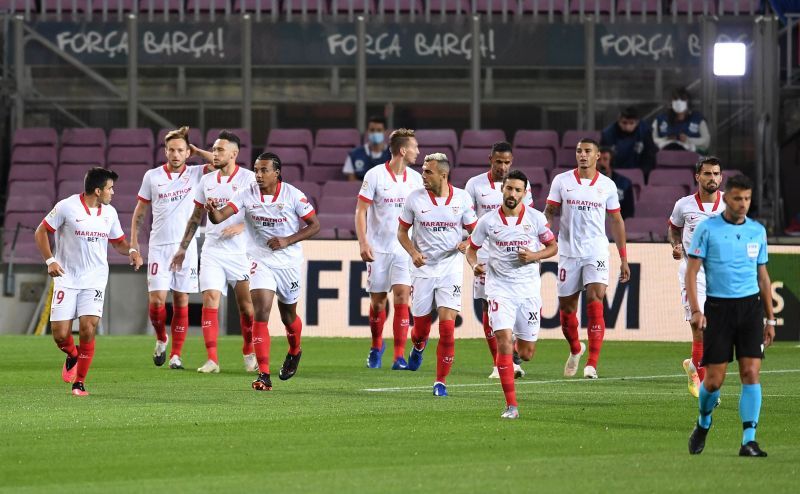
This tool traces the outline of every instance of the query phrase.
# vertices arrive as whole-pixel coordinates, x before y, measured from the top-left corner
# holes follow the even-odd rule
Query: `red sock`
[[[445,383],[446,378],[449,374],[453,364],[454,356],[454,340],[455,320],[439,320],[439,329],[440,336],[437,348],[437,374],[436,381]]]
[[[394,308],[393,325],[394,349],[394,360],[405,356],[405,347],[408,336],[409,319],[409,306],[406,304],[395,304]]]
[[[290,325],[285,326],[289,348],[288,353],[292,355],[297,355],[301,350],[300,341],[301,343],[302,322],[298,315]]]
[[[166,325],[166,307],[162,305],[149,304],[149,317],[155,331],[158,341],[165,342],[167,341]]]
[[[605,329],[605,325],[603,311],[603,303],[598,301],[587,304],[588,321],[589,325],[588,330],[589,356],[586,365],[597,368],[597,364],[603,341]]]
[[[67,337],[62,344],[58,345],[59,349],[70,357],[74,358],[78,356],[78,350],[75,345],[73,337],[70,332]]]
[[[424,349],[427,340],[431,330],[432,319],[430,315],[419,317],[414,317],[414,325],[411,333],[411,337],[413,346],[420,350]]]
[[[253,316],[241,314],[240,317],[240,324],[243,340],[242,352],[244,356],[254,353],[253,342]]]
[[[517,406],[514,378],[513,356],[509,354],[497,354],[497,362],[498,371],[507,406]]]
[[[372,308],[370,308],[369,321],[372,339],[372,348],[377,349],[381,349],[383,344],[382,337],[383,327],[385,322],[386,316],[385,310],[382,310],[376,314]]]
[[[173,316],[171,324],[172,344],[172,348],[170,357],[176,355],[180,356],[187,335],[188,327],[188,306],[182,307],[173,306]]]
[[[488,347],[492,356],[492,361],[495,362],[497,358],[498,352],[498,347],[496,338],[490,325],[489,320],[488,312],[484,311],[482,319],[483,324],[483,328]]]
[[[560,321],[562,328],[562,332],[570,346],[570,352],[574,355],[580,353],[580,343],[578,331],[578,321],[576,313],[569,313],[562,310],[560,312]]]
[[[701,382],[704,380],[705,374],[705,368],[701,366],[702,359],[703,355],[703,341],[692,341],[692,357],[691,359],[697,370],[698,376]]]
[[[268,326],[268,322],[264,321],[255,321],[252,328],[253,332],[253,345],[257,360],[260,373],[265,373],[269,374],[269,358],[271,341]]]
[[[75,382],[85,382],[95,351],[95,341],[93,340],[88,342],[81,342],[78,348],[78,355],[77,370]]]
[[[203,335],[208,356],[208,359],[218,363],[217,342],[219,328],[218,315],[218,309],[202,308],[202,325]]]

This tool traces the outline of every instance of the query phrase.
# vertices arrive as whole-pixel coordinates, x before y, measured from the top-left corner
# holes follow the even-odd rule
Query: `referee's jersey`
[[[689,256],[702,259],[706,274],[707,296],[722,298],[741,298],[751,296],[759,292],[757,266],[768,262],[766,231],[764,227],[756,221],[746,217],[742,224],[734,224],[725,219],[723,213],[700,223],[696,229],[688,252]]]

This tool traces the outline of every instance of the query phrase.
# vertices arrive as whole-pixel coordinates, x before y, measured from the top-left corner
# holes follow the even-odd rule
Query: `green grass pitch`
[[[485,341],[458,339],[448,398],[434,398],[430,392],[435,369],[434,341],[419,372],[391,372],[391,350],[387,347],[382,370],[365,369],[368,339],[306,338],[299,373],[287,383],[276,379],[287,346],[284,338],[272,338],[273,391],[258,393],[249,388],[254,375],[243,372],[240,338],[220,338],[221,375],[199,375],[193,370],[205,360],[201,337],[191,335],[184,350],[185,372],[152,366],[152,337],[100,337],[87,386],[89,398],[72,397],[59,375],[63,357],[48,337],[0,336],[0,492],[118,493],[129,492],[330,492],[409,493],[564,492],[568,493],[691,492],[798,492],[800,474],[800,347],[785,342],[769,348],[763,371],[764,399],[757,439],[770,456],[765,459],[739,458],[738,375],[729,374],[705,449],[701,456],[689,456],[686,443],[696,417],[696,401],[689,396],[680,364],[690,350],[690,344],[605,342],[597,382],[561,377],[568,347],[561,341],[542,341],[517,388],[521,417],[516,422],[499,419],[504,404],[499,382],[486,379],[491,369]]]

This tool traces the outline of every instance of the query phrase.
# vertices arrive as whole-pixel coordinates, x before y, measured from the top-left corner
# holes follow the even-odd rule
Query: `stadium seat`
[[[755,15],[762,12],[761,5],[763,0],[718,0],[718,13],[721,15]]]
[[[235,0],[234,5],[234,12],[270,12],[280,12],[280,0],[260,0],[260,4],[258,0]]]
[[[9,194],[5,209],[6,213],[17,212],[34,212],[49,211],[53,206],[55,202],[50,193],[40,192],[40,193],[24,195],[15,193]]]
[[[65,180],[80,181],[82,184],[90,166],[80,163],[82,164],[62,164],[57,170],[56,179],[56,183],[59,183]]]
[[[107,162],[109,168],[131,165],[147,165],[149,166],[153,164],[153,155],[152,148],[142,147],[109,147],[106,163]]]
[[[566,149],[562,148],[557,151],[556,156],[556,167],[576,167],[576,156],[575,149],[573,148]]]
[[[330,196],[323,194],[319,202],[319,210],[325,213],[348,214],[351,216],[351,223],[353,220],[353,216],[356,207],[357,197],[355,196],[348,197]]]
[[[350,148],[315,147],[311,154],[310,167],[337,167],[337,168],[341,174],[341,169],[347,157]]]
[[[475,0],[473,4],[475,12],[483,14],[486,14],[490,12],[494,14],[502,14],[502,12],[512,13],[517,10],[517,4],[516,0]]]
[[[630,169],[614,169],[614,172],[618,173],[630,179],[633,185],[635,197],[637,201],[641,198],[642,190],[645,185],[644,175],[642,170],[637,168],[632,168]],[[651,179],[652,181],[652,174]]]
[[[436,153],[444,153],[448,158],[453,166],[457,166],[456,155],[455,150],[450,148],[451,147],[443,145],[435,146],[424,146],[419,145],[419,155],[414,166],[419,167],[423,165],[426,156]],[[487,159],[487,166],[488,164],[488,157]]]
[[[677,196],[673,199],[667,199],[664,197],[660,197],[657,199],[640,201],[636,206],[634,217],[640,218],[653,217],[659,218],[666,229],[667,221],[673,210],[675,203],[680,196]]]
[[[353,198],[357,197],[362,184],[360,181],[346,181],[340,180],[338,181],[330,181],[326,183],[325,187],[321,189],[323,197],[340,197]]]
[[[210,150],[222,130],[227,130],[239,137],[241,143],[241,147],[249,148],[252,147],[252,141],[250,131],[242,128],[230,128],[226,129],[218,128],[212,128],[207,130],[205,137],[205,144],[209,150]]]
[[[283,0],[282,12],[302,13],[304,6],[307,13],[322,13],[324,14],[329,12],[326,0]]]
[[[363,144],[361,136],[357,129],[352,128],[342,129],[334,129],[328,128],[326,129],[319,129],[316,134],[315,143],[316,147],[343,147],[351,149]]]
[[[342,179],[343,175],[340,167],[328,166],[319,166],[317,167],[310,167],[304,176],[305,180],[311,180],[324,186],[324,184],[330,181],[337,181]]]
[[[71,147],[62,147],[59,155],[59,166],[68,165],[82,165],[87,168],[93,166],[105,167],[106,160],[105,155],[105,148],[97,146],[87,147]]]
[[[658,12],[659,6],[658,0],[617,0],[617,12],[620,14],[626,14],[630,10],[631,14],[640,14],[643,12],[650,14],[654,14]],[[667,4],[667,0],[662,0],[662,10]]]
[[[313,199],[315,206],[319,201],[322,195],[322,190],[319,184],[314,182],[306,181],[293,181],[285,180],[305,194],[308,199]],[[360,184],[360,182],[356,182]]]
[[[41,164],[29,163],[24,164],[12,164],[8,178],[8,182],[21,181],[32,181],[44,183],[44,182],[55,183],[55,170],[53,166],[48,163]]]
[[[0,0],[0,13],[12,13],[17,12],[21,13],[28,12],[34,12],[37,8],[35,0]]]
[[[681,185],[690,190],[695,187],[694,170],[682,169],[674,169],[666,168],[658,169],[659,168],[652,170],[648,178],[648,185]]]
[[[466,13],[471,12],[471,0],[428,0],[428,5],[430,9],[431,13],[439,13],[443,11],[448,14],[459,13],[465,14]]]
[[[490,159],[490,148],[463,148],[458,151],[456,159],[457,165],[459,167],[471,166],[472,167],[484,167],[488,168]]]
[[[672,0],[670,13],[676,11],[679,15],[691,13],[694,14],[714,14],[716,11],[716,0]]]
[[[137,196],[141,186],[141,182],[138,183],[131,180],[118,180],[114,187],[115,193],[112,204],[119,212],[132,213],[138,201]]]
[[[129,181],[136,184],[141,184],[144,175],[148,170],[152,168],[150,165],[128,164],[122,166],[116,167],[111,163],[109,163],[109,168],[116,172],[119,176],[118,183]]]
[[[14,263],[29,263],[38,264],[43,262],[35,243],[33,232],[42,221],[47,214],[49,210],[43,210],[35,212],[12,212],[5,215],[4,229],[7,231],[3,237],[3,262],[9,262],[11,254],[11,248],[14,241],[14,237],[17,236],[14,259]],[[16,236],[17,224],[20,225],[19,233]]]
[[[303,179],[305,171],[308,166],[308,155],[305,149],[300,147],[289,147],[285,148],[277,147],[271,147],[266,150],[278,155],[281,160],[282,166],[282,173],[287,173],[292,168],[296,169],[301,179]],[[286,181],[290,181],[287,177]]]
[[[351,12],[358,13],[363,12],[372,13],[376,12],[375,6],[371,0],[336,0],[336,3],[332,0],[330,2],[330,12],[347,13]],[[302,0],[292,0],[296,3],[302,2]],[[310,5],[315,0],[307,0]],[[290,0],[283,0],[286,2]],[[301,9],[296,10],[300,11]]]
[[[417,14],[421,14],[424,13],[424,8],[422,0],[377,0],[377,12],[395,13],[407,14],[413,11]]]
[[[637,217],[627,218],[625,222],[626,237],[628,242],[637,242],[664,241],[666,237],[667,225],[665,217]]]
[[[67,13],[76,12],[89,12],[89,0],[59,0],[41,0],[41,11],[50,13],[59,11]]]
[[[183,4],[183,0],[138,0],[139,4],[139,11],[144,13],[152,11],[162,13],[166,11],[169,12],[179,12]],[[119,10],[118,3],[114,0],[110,0],[110,10]],[[126,1],[121,9],[124,11],[132,10],[133,4],[128,5]]]
[[[555,166],[554,155],[552,151],[548,149],[520,148],[515,148],[513,151],[513,161],[512,166],[513,168],[522,167],[538,167],[546,169],[550,169]]]
[[[278,147],[282,148],[291,147],[297,147],[304,148],[306,152],[307,160],[313,147],[313,138],[310,129],[272,129],[269,133],[266,144],[266,151],[276,152],[270,148]]]
[[[55,129],[47,127],[38,127],[36,128],[27,128],[17,129],[14,133],[12,139],[12,149],[21,146],[37,146],[52,147],[58,145],[58,136]]]
[[[108,147],[146,147],[150,149],[151,153],[154,147],[154,137],[152,131],[147,128],[136,128],[132,129],[122,128],[116,128],[111,130],[108,141]]]
[[[105,149],[107,142],[107,138],[104,130],[100,128],[67,128],[62,131],[61,138],[61,147],[100,147]]]
[[[7,191],[8,197],[22,197],[40,195],[45,195],[49,198],[51,202],[54,202],[56,197],[55,192],[54,183],[50,181],[46,182],[42,182],[37,180],[38,181],[14,181],[9,183]]]
[[[580,13],[582,8],[584,15],[592,15],[596,13],[603,14],[609,14],[612,10],[612,0],[573,0],[570,2],[571,8],[571,13]]]
[[[575,171],[576,167],[574,166],[570,167],[560,167],[553,169],[549,171],[550,182],[552,183],[554,177],[562,173]]]
[[[567,130],[562,137],[562,149],[569,149],[573,151],[573,154],[578,143],[581,139],[588,138],[593,140],[599,143],[601,139],[601,132],[594,130]]]
[[[567,7],[567,0],[523,0],[521,13],[531,13],[535,12],[542,13],[549,13],[552,5],[552,12],[560,14],[568,10]]]
[[[489,151],[495,142],[505,141],[506,139],[505,133],[499,129],[486,129],[482,130],[463,130],[461,137],[461,149],[472,148],[478,148]]]
[[[560,146],[558,134],[552,130],[517,130],[514,135],[513,144],[514,149],[530,148],[537,149],[550,149],[553,155],[554,162],[556,158],[556,153]]]
[[[699,154],[689,151],[667,150],[659,150],[656,155],[656,166],[659,167],[686,168],[693,168],[700,156]]]
[[[186,6],[186,11],[192,13],[196,11],[201,12],[222,12],[231,11],[232,4],[231,0],[188,0]]]
[[[84,190],[84,184],[83,180],[63,180],[58,183],[57,188],[57,192],[56,197],[60,200],[65,198],[73,194],[82,193]]]
[[[447,152],[440,149],[444,146],[449,147],[451,154],[447,156],[452,158],[452,154],[458,149],[458,139],[454,129],[423,129],[415,131],[415,135],[420,148],[438,148],[440,152]]]
[[[303,174],[303,170],[299,167],[282,165],[281,173],[281,177],[283,181],[294,184],[294,183],[302,181]]]
[[[456,187],[463,189],[466,185],[467,181],[474,176],[482,172],[483,171],[473,167],[457,167],[452,169],[449,177],[449,181]]]
[[[52,167],[55,168],[57,164],[57,155],[55,146],[49,147],[34,147],[20,146],[13,149],[11,159],[12,166],[16,164],[48,164]]]
[[[674,185],[646,185],[642,190],[642,197],[648,201],[653,200],[653,201],[666,200],[674,202],[690,193],[689,187],[685,185]]]
[[[317,238],[338,239],[355,239],[354,212],[344,213],[326,213],[320,212],[318,215],[319,222],[322,230]]]

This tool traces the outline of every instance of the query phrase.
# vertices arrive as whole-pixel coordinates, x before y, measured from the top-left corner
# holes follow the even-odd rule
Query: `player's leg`
[[[211,251],[205,250],[201,256],[200,261],[199,287],[202,293],[203,303],[201,321],[203,336],[207,352],[207,362],[199,368],[197,372],[208,373],[216,373],[220,371],[217,347],[219,328],[218,310],[223,295],[227,293],[226,273],[219,260],[219,255]]]
[[[495,336],[489,321],[488,305],[486,300],[485,287],[486,278],[485,274],[473,276],[473,300],[481,299],[482,313],[482,326],[489,351],[492,359],[493,367],[492,373],[489,376],[489,378],[499,378],[498,370],[496,365],[498,346]],[[479,257],[479,262],[483,261]]]
[[[255,283],[255,288],[251,290],[250,295],[254,310],[253,337],[253,346],[256,357],[259,375],[257,379],[252,382],[253,389],[259,391],[267,391],[272,389],[272,384],[270,376],[270,354],[271,340],[268,327],[268,323],[275,293],[273,289],[265,289],[263,284],[259,283]]]
[[[300,280],[300,267],[286,269],[274,270],[276,278],[278,305],[281,320],[285,328],[288,345],[288,350],[279,374],[280,380],[287,380],[294,376],[297,370],[302,353],[301,343],[302,331],[302,321],[297,312],[297,303],[299,299],[301,289]]]
[[[382,336],[386,317],[386,306],[388,299],[388,292],[392,286],[391,282],[393,255],[386,253],[374,253],[374,261],[367,263],[367,291],[370,295],[369,322],[371,337],[371,344],[367,362],[367,368],[382,368],[382,357],[385,347]]]
[[[172,294],[173,306],[173,315],[171,323],[172,349],[171,348],[169,365],[170,369],[183,369],[182,361],[181,357],[182,349],[186,339],[189,323],[188,311],[189,297],[188,293],[173,290]]]
[[[72,334],[72,323],[77,314],[77,294],[79,290],[55,286],[50,311],[50,322],[53,339],[60,350],[66,354],[65,362],[62,368],[62,379],[66,382],[73,382],[75,378],[78,353]]]
[[[513,363],[513,356],[514,346],[511,327],[504,329],[499,329],[495,331],[495,336],[497,343],[497,351],[496,364],[503,392],[505,397],[506,407],[501,415],[502,418],[514,419],[518,418],[518,406],[515,389]],[[491,319],[497,319],[496,315]]]
[[[587,299],[587,304],[588,326],[587,330],[589,355],[584,370],[584,377],[594,379],[598,377],[597,372],[598,362],[604,338],[605,329],[604,312],[604,301],[606,289],[606,285],[599,283],[588,283],[586,287],[585,295]]]
[[[436,279],[435,292],[435,301],[437,308],[439,323],[439,341],[437,347],[437,374],[434,386],[434,395],[441,396],[447,396],[445,385],[447,377],[451,370],[454,360],[455,349],[454,344],[455,320],[461,309],[462,274],[458,272],[442,276]],[[437,384],[441,384],[441,388],[437,390]]]
[[[558,260],[557,293],[559,300],[559,313],[562,332],[570,347],[570,354],[564,368],[564,375],[569,378],[575,375],[581,357],[585,351],[585,345],[580,342],[578,329],[579,325],[577,315],[579,297],[584,285],[579,259],[562,256]]]
[[[100,318],[96,316],[88,315],[83,315],[79,317],[79,334],[80,344],[78,348],[78,361],[76,367],[76,373],[75,380],[72,387],[72,394],[76,396],[83,396],[88,395],[85,388],[85,382],[95,351],[95,338],[96,328],[99,322]]]
[[[405,359],[405,348],[409,333],[410,319],[410,306],[409,308],[411,290],[410,283],[410,277],[402,284],[394,284],[392,288],[394,312],[393,315],[393,361],[392,370],[407,370],[407,363]]]
[[[149,319],[154,329],[156,337],[156,343],[153,355],[153,361],[156,366],[162,366],[166,360],[166,351],[168,339],[166,331],[166,319],[167,313],[165,304],[168,292],[165,290],[156,290],[148,292],[148,309]]]
[[[739,452],[739,456],[767,456],[767,452],[762,451],[756,441],[756,430],[759,420],[762,401],[762,391],[760,381],[760,372],[763,355],[763,312],[759,296],[754,296],[738,301],[739,323],[736,335],[736,354],[739,364],[739,373],[741,381],[741,391],[739,405],[739,411],[743,428],[742,445]]]
[[[237,305],[240,317],[240,325],[243,342],[242,351],[245,369],[248,372],[255,372],[258,370],[257,359],[253,345],[253,331],[254,311],[251,296],[249,280],[237,281],[234,287],[234,292],[236,297]]]
[[[692,335],[692,342],[691,357],[683,360],[682,366],[687,375],[687,384],[689,392],[695,398],[699,398],[699,387],[702,380],[699,376],[699,372],[701,368],[703,339],[700,328],[691,323],[691,309],[688,302],[688,297],[684,282],[683,273],[679,273],[679,279],[681,286],[681,297],[685,321],[689,322]],[[703,376],[705,373],[705,369],[703,369]]]
[[[412,348],[409,354],[408,370],[414,371],[418,370],[421,365],[423,359],[423,355],[431,329],[432,319],[431,314],[434,308],[434,280],[431,278],[412,278],[411,303],[411,312],[414,318],[414,322],[411,334]]]

